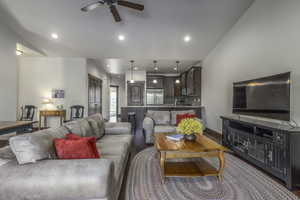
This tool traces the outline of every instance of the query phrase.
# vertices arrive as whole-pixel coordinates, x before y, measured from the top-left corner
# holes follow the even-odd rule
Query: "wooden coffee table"
[[[226,148],[203,135],[198,135],[196,141],[192,142],[185,141],[183,140],[178,142],[167,139],[165,133],[161,133],[155,134],[155,146],[159,154],[161,173],[162,183],[164,183],[165,177],[189,177],[212,176],[217,176],[221,182],[223,179],[223,172],[225,164],[224,153]],[[219,159],[219,168],[217,169],[203,159],[205,157],[215,157]],[[172,159],[179,159],[184,157],[184,161],[172,161]],[[200,158],[193,162],[192,158]]]

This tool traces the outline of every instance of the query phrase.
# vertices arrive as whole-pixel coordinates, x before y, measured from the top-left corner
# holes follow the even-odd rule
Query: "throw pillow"
[[[94,137],[85,137],[87,138],[92,149],[94,153],[97,157],[100,157],[96,144],[96,138]],[[75,140],[84,138],[82,137],[81,137],[75,134],[71,133],[70,133],[66,135],[66,139]]]
[[[86,137],[88,138],[68,139],[56,139],[54,140],[54,144],[56,149],[57,155],[59,159],[93,159],[100,158],[98,151],[95,151],[91,144],[93,143],[96,147],[96,139],[93,137]]]
[[[19,164],[34,163],[40,160],[47,159],[51,159],[55,158],[55,150],[53,147],[53,136],[48,134],[49,133],[45,130],[44,130],[32,133],[23,135],[18,135],[10,138],[9,141],[11,150],[12,150],[16,157]]]
[[[95,135],[97,139],[101,139],[104,136],[105,132],[105,124],[103,120],[97,120],[96,117],[92,117],[94,116],[87,118],[87,120],[89,123],[92,129],[94,137]]]
[[[182,120],[188,118],[194,118],[198,117],[194,114],[190,114],[186,113],[187,114],[178,114],[176,117],[176,126],[178,126],[181,121]]]

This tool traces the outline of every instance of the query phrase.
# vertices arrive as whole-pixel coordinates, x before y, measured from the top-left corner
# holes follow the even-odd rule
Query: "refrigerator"
[[[162,89],[147,89],[146,95],[147,99],[146,99],[147,101],[147,105],[160,105],[164,104],[164,90]]]

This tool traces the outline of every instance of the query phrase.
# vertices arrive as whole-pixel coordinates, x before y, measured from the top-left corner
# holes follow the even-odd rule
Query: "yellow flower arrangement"
[[[195,134],[202,134],[203,126],[203,125],[199,120],[191,118],[186,118],[188,119],[182,119],[177,128],[177,132],[188,135]]]

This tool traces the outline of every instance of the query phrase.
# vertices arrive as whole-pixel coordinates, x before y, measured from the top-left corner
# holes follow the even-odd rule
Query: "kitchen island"
[[[204,107],[202,106],[194,106],[180,105],[174,106],[176,105],[157,105],[153,106],[149,105],[151,106],[126,106],[121,108],[121,118],[122,122],[128,122],[128,114],[131,113],[135,113],[136,117],[136,128],[142,128],[143,121],[146,113],[147,113],[148,110],[152,110],[169,111],[176,111],[191,110],[195,110],[197,117],[202,118],[202,117],[204,114]]]

